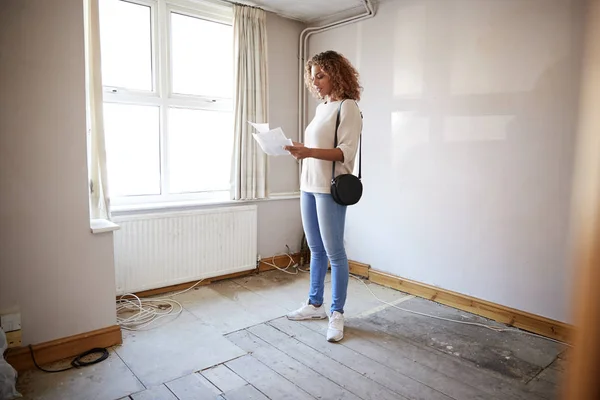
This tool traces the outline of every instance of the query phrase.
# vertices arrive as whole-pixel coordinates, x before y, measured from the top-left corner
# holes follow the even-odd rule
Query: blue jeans
[[[309,303],[318,306],[323,304],[325,278],[328,268],[328,258],[331,265],[332,297],[331,312],[336,311],[343,313],[347,292],[349,276],[349,266],[344,244],[344,237],[345,219],[347,206],[343,206],[336,203],[330,194],[302,192],[300,196],[302,220],[307,242],[311,252],[310,269],[310,282]]]

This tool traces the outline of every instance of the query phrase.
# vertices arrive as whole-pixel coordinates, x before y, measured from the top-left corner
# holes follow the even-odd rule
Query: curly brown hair
[[[332,83],[332,90],[331,95],[338,99],[350,99],[359,101],[361,88],[359,82],[359,75],[357,71],[346,57],[339,53],[329,50],[315,55],[306,63],[304,77],[306,86],[315,97],[323,99],[312,84],[312,66],[317,65],[329,75]]]

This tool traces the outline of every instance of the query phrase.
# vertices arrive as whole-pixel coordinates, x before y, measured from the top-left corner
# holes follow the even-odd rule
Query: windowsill
[[[293,192],[287,193],[271,194],[268,198],[252,200],[191,200],[183,201],[161,202],[133,204],[119,205],[113,205],[110,213],[116,216],[134,212],[153,211],[182,210],[193,208],[211,207],[224,205],[228,206],[268,202],[273,201],[292,200],[300,198],[300,192]]]
[[[91,230],[93,234],[98,234],[115,231],[121,228],[120,226],[108,220],[104,219],[91,219],[90,224]]]

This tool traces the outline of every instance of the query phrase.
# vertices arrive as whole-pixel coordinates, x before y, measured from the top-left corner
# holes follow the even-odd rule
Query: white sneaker
[[[334,310],[329,320],[329,326],[327,332],[327,341],[331,342],[335,342],[339,341],[343,338],[344,322],[344,315]]]
[[[322,304],[319,308],[309,304],[308,299],[300,308],[287,314],[287,318],[290,320],[295,320],[295,321],[311,319],[324,319],[328,317],[325,311],[325,308]]]

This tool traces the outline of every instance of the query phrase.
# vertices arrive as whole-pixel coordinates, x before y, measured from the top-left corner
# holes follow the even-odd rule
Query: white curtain
[[[252,128],[247,122],[267,123],[267,49],[266,26],[266,12],[260,9],[236,4],[234,10],[235,101],[234,112],[235,124],[234,149],[232,167],[232,199],[238,200],[266,198],[266,182],[267,158],[255,141],[252,136]]]
[[[88,124],[89,158],[90,210],[90,218],[95,219],[110,219],[110,206],[107,176],[105,141],[103,118],[103,100],[101,68],[100,32],[99,19],[99,7],[98,0],[84,0],[85,26],[86,100]]]

